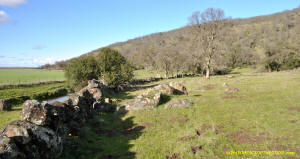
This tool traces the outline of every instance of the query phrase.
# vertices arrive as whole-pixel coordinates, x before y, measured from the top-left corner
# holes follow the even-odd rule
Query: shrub
[[[66,78],[68,83],[71,88],[77,90],[81,88],[86,85],[87,85],[87,81],[93,79],[98,79],[98,78],[101,74],[98,64],[94,57],[90,56],[85,56],[73,59],[72,59],[64,69]]]
[[[128,62],[126,60],[118,51],[108,48],[105,48],[101,49],[98,55],[98,64],[100,69],[102,73],[102,77],[107,85],[111,88],[116,88],[121,84],[131,81],[133,78],[133,71],[134,69],[132,65]]]

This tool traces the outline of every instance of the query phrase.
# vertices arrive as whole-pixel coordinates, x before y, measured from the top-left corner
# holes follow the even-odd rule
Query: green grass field
[[[66,147],[62,158],[66,159],[71,158],[114,158],[131,159],[135,158],[142,159],[164,159],[168,157],[175,159],[194,159],[205,158],[209,159],[220,158],[300,158],[300,72],[255,73],[255,70],[245,69],[237,69],[229,76],[214,76],[209,80],[204,79],[204,77],[194,77],[165,80],[149,84],[146,86],[153,86],[160,83],[166,83],[170,81],[183,81],[189,92],[189,95],[172,95],[169,99],[189,99],[194,103],[192,106],[184,108],[173,108],[165,109],[164,104],[155,109],[150,110],[132,111],[125,114],[120,113],[108,114],[101,114],[89,122],[89,126],[83,129],[80,135],[72,140],[72,148]],[[288,155],[226,155],[226,152],[235,151],[279,151],[292,152]],[[145,91],[145,89],[134,90],[111,96],[111,98],[119,99],[118,105],[122,105],[136,96]],[[229,95],[224,93],[226,88],[221,85],[226,82],[232,88],[239,88],[239,93]]]
[[[0,92],[0,99],[13,99],[18,101],[20,97],[25,96],[29,96],[27,97],[33,99],[40,98],[44,98],[42,97],[46,95],[49,96],[57,96],[66,95],[64,94],[60,94],[59,90],[66,88],[66,84],[65,82],[63,83],[55,83],[49,84],[37,85],[30,87],[24,87],[9,89],[1,89]],[[0,111],[0,129],[6,124],[11,121],[19,119],[19,117],[21,110],[21,104],[17,104],[13,104],[13,109],[10,111]],[[21,103],[24,101],[20,101]]]
[[[33,69],[0,69],[0,85],[15,84],[34,83],[42,82],[47,81],[58,81],[65,80],[64,73],[63,71],[59,70],[51,70]]]

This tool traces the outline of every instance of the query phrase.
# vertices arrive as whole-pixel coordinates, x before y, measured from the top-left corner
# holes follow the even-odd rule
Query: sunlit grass
[[[245,151],[254,150],[261,151],[282,150],[296,152],[296,155],[282,155],[278,158],[300,157],[300,128],[299,124],[300,120],[300,72],[288,72],[258,73],[254,70],[248,69],[236,69],[230,75],[220,76],[213,76],[209,81],[202,77],[190,77],[164,80],[147,85],[152,85],[174,81],[183,81],[189,92],[189,96],[183,95],[173,95],[170,99],[189,99],[194,103],[192,106],[184,108],[173,108],[165,109],[163,104],[156,109],[148,110],[132,111],[124,115],[113,114],[116,119],[114,124],[100,125],[91,123],[89,133],[94,133],[94,136],[85,136],[78,139],[79,149],[76,158],[96,158],[109,156],[123,158],[153,159],[166,158],[167,155],[180,154],[181,158],[189,159],[204,158],[273,158],[274,156],[265,155],[261,156],[226,156],[226,151]],[[127,92],[110,97],[122,100],[118,103],[120,106],[146,90],[144,89]],[[123,127],[127,122],[132,122],[130,126],[133,127],[141,126],[141,128],[128,136],[121,133],[124,129]],[[94,132],[98,129],[116,130],[117,134],[107,139],[106,133],[98,135]],[[235,94],[225,94],[224,91],[229,87],[222,87],[223,83],[227,83],[230,87],[239,89],[239,92]],[[95,153],[83,153],[86,149],[86,145],[89,145],[89,149],[105,149]],[[111,115],[99,115],[96,119],[103,118],[107,123],[111,122]],[[197,151],[194,155],[192,148],[196,146],[202,146],[202,149]],[[65,153],[64,158],[70,158],[75,157],[70,153]],[[81,144],[79,141],[94,141],[89,144]],[[201,134],[197,135],[196,130],[201,130]],[[209,89],[201,89],[204,87],[210,85]],[[106,145],[110,145],[108,151]]]

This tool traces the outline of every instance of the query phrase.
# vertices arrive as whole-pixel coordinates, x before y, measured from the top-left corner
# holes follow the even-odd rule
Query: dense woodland
[[[249,66],[258,67],[263,71],[277,71],[296,68],[300,66],[300,8],[265,16],[261,16],[245,19],[232,19],[224,17],[225,24],[217,29],[218,38],[214,43],[218,48],[212,59],[210,68],[211,74],[224,73],[231,68],[242,66]],[[206,51],[203,51],[205,45],[199,36],[203,32],[198,32],[195,28],[195,24],[191,23],[197,12],[196,12],[187,18],[187,26],[179,29],[173,30],[168,32],[158,33],[138,38],[124,42],[113,44],[107,47],[117,50],[138,68],[144,68],[164,72],[166,76],[170,76],[185,73],[206,73],[206,67],[207,59],[204,55]],[[100,49],[96,49],[86,55],[97,55]],[[60,68],[65,65],[58,66],[67,62],[63,61],[53,66]],[[201,25],[201,18],[199,24]],[[201,12],[199,15],[201,17]]]

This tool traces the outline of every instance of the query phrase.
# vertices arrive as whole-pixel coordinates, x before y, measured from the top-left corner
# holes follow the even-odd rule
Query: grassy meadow
[[[6,124],[11,121],[19,119],[19,117],[21,110],[21,104],[27,99],[36,99],[43,100],[48,98],[52,98],[64,95],[66,94],[66,84],[65,82],[63,83],[54,83],[50,84],[36,85],[29,87],[23,87],[7,89],[0,89],[0,99],[4,99],[8,100],[12,102],[13,107],[11,111],[0,111],[0,129]]]
[[[60,81],[65,80],[64,73],[62,70],[53,70],[33,69],[0,69],[0,85],[14,85],[28,83],[35,83],[49,81]]]
[[[151,87],[161,83],[166,83],[172,81],[183,81],[189,92],[189,95],[180,95],[164,96],[164,102],[155,109],[126,112],[122,111],[111,114],[101,114],[89,122],[88,126],[82,130],[78,137],[72,137],[71,146],[66,147],[61,159],[82,158],[113,158],[132,159],[136,158],[141,159],[160,159],[169,158],[176,159],[180,158],[185,159],[212,158],[300,158],[300,71],[264,73],[258,73],[254,70],[248,69],[236,69],[230,75],[218,76],[213,76],[209,81],[202,77],[190,77],[174,79],[169,79],[145,85],[144,88],[133,90],[119,94],[111,95],[110,97],[117,100],[117,105],[121,106],[138,95],[145,91],[147,87]],[[252,151],[284,151],[291,154],[279,155],[225,155],[231,151]],[[164,108],[164,105],[173,99],[188,99],[193,102],[193,106],[182,108]],[[238,88],[239,92],[232,94],[227,94],[223,92],[228,88]],[[224,87],[222,83],[227,83],[229,87]]]
[[[11,121],[19,119],[19,115],[21,111],[21,105],[25,100],[30,99],[37,99],[41,100],[58,96],[65,95],[66,93],[66,82],[58,82],[50,83],[38,84],[39,82],[54,81],[60,81],[65,80],[63,71],[57,70],[51,70],[29,69],[0,69],[0,99],[5,99],[12,103],[13,106],[12,111],[0,111],[0,129],[6,124]],[[19,85],[23,83],[25,85]]]

